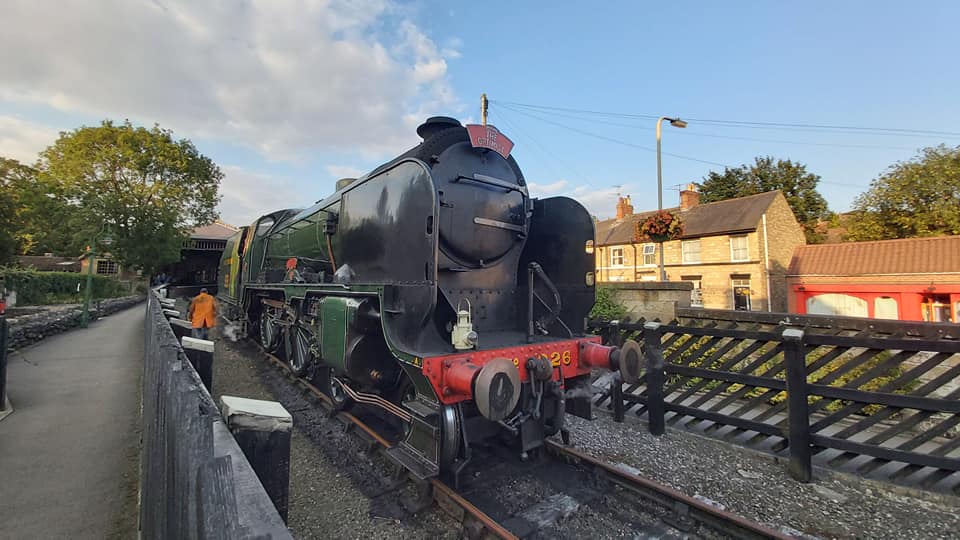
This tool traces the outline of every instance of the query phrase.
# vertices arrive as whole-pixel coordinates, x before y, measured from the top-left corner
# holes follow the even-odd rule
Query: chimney
[[[621,220],[628,216],[632,215],[634,210],[631,201],[630,196],[625,197],[618,197],[617,210],[617,219]]]
[[[680,210],[687,210],[696,206],[699,204],[700,196],[696,184],[691,183],[686,186],[686,189],[680,191]]]

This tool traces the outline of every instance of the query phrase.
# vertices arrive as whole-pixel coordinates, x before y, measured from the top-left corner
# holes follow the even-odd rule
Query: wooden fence
[[[156,293],[149,293],[145,326],[145,351],[142,400],[143,432],[141,463],[141,536],[146,539],[287,539],[291,536],[249,464],[222,420],[213,400],[193,368],[163,315]]]
[[[647,367],[639,385],[613,385],[595,401],[610,406],[619,421],[628,409],[647,417],[651,433],[662,434],[667,425],[688,428],[772,452],[790,455],[790,472],[803,482],[811,479],[813,457],[820,455],[826,464],[867,474],[892,464],[897,479],[916,474],[921,485],[960,492],[960,364],[960,342],[940,330],[906,325],[899,332],[888,321],[880,327],[868,323],[859,330],[846,324],[812,326],[772,325],[766,321],[748,321],[744,324],[718,317],[675,323],[594,324],[608,342],[619,344],[629,336],[642,342]],[[928,337],[901,337],[907,332]]]

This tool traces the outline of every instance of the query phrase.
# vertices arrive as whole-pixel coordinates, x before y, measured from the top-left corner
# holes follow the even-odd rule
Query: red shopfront
[[[873,318],[939,322],[960,322],[960,283],[942,284],[906,284],[796,283],[791,285],[791,311],[795,313],[869,317]]]

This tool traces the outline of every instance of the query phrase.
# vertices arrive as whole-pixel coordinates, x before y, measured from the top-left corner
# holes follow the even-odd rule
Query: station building
[[[938,322],[960,322],[960,236],[934,237],[802,246],[797,249],[791,262],[787,279],[790,292],[789,310],[793,313],[867,317],[886,319]]]
[[[679,238],[664,243],[664,265],[668,281],[684,281],[692,283],[691,306],[720,309],[776,311],[783,312],[787,309],[786,275],[794,250],[806,243],[804,233],[781,191],[773,191],[745,197],[701,204],[695,186],[691,184],[680,193],[680,205],[666,210],[681,217],[685,233]],[[596,222],[596,282],[637,282],[658,280],[659,244],[637,242],[636,229],[653,211],[634,213],[630,197],[619,197],[616,218]]]

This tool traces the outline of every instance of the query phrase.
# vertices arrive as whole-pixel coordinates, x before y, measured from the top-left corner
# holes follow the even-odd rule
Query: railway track
[[[489,487],[497,483],[485,477],[487,488],[481,480],[458,490],[439,479],[431,479],[428,486],[422,486],[423,495],[460,523],[466,537],[513,539],[536,536],[539,528],[571,515],[583,506],[604,507],[611,496],[604,492],[615,488],[618,494],[612,497],[624,504],[639,503],[658,521],[664,525],[644,531],[640,525],[636,538],[689,538],[704,537],[717,538],[786,539],[791,537],[639,475],[625,467],[603,462],[572,447],[548,439],[544,452],[551,458],[541,467],[507,462],[511,460],[494,452],[486,456],[495,466],[485,469],[485,476],[517,479],[526,476],[534,480],[561,487],[548,497],[519,512],[511,512],[500,505],[487,502],[494,498]],[[309,382],[294,375],[287,364],[258,345],[259,352],[293,384],[312,397],[317,404],[346,425],[354,427],[363,438],[383,449],[391,448],[393,442],[360,416],[347,412],[333,412],[333,407],[327,396]],[[638,526],[629,519],[621,519],[629,525]]]

